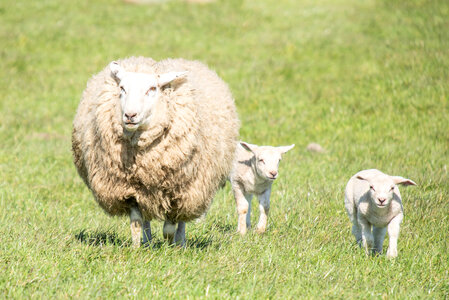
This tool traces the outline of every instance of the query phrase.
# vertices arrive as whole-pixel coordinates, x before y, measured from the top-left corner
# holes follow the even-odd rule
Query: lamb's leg
[[[249,194],[245,195],[240,188],[240,187],[233,186],[233,191],[236,203],[238,215],[238,227],[237,231],[242,235],[246,234],[247,230],[250,226],[250,205],[252,197],[253,196]]]
[[[151,242],[152,236],[151,229],[151,225],[149,220],[145,220],[143,224],[143,244],[149,244],[150,240]]]
[[[266,231],[268,215],[270,207],[270,202],[271,188],[268,188],[263,194],[258,197],[259,201],[259,206],[260,214],[258,223],[256,228],[256,232],[259,233],[263,233]]]
[[[358,218],[358,222],[361,228],[362,234],[362,244],[364,248],[367,255],[369,255],[371,251],[373,248],[374,243],[374,239],[372,233],[371,224],[363,217],[359,215]]]
[[[254,195],[248,194],[244,196],[248,204],[248,210],[246,214],[246,225],[247,229],[250,229],[251,227],[251,204],[253,196]]]
[[[361,228],[359,225],[357,217],[357,210],[353,203],[348,200],[346,196],[345,197],[345,205],[347,213],[349,218],[352,223],[352,233],[354,236],[358,245],[362,247],[362,233]]]
[[[399,236],[400,226],[401,223],[403,218],[403,214],[401,213],[395,217],[391,220],[387,227],[389,238],[389,246],[386,254],[387,258],[393,258],[397,257],[398,253],[397,248],[397,241]]]
[[[382,253],[383,245],[384,240],[387,229],[386,227],[377,227],[373,226],[374,245],[374,249],[373,250],[375,254],[379,254]]]
[[[352,233],[354,236],[358,245],[361,246],[362,246],[362,234],[361,229],[356,219],[352,227]]]
[[[132,239],[132,246],[135,248],[139,247],[141,242],[142,228],[142,223],[143,219],[141,213],[137,207],[131,207],[130,212],[130,223]]]
[[[179,223],[178,221],[178,226],[175,234],[174,241],[177,245],[179,245],[183,247],[185,246],[185,222],[180,221]]]
[[[176,230],[176,224],[167,220],[164,222],[163,229],[163,237],[170,243],[168,244],[173,244]]]

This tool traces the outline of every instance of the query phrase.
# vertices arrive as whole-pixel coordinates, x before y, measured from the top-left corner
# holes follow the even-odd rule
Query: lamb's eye
[[[149,94],[151,92],[155,92],[156,91],[156,87],[155,86],[151,86],[153,87],[150,87],[146,93],[147,94]]]
[[[371,185],[370,184],[370,189],[374,191],[375,191],[374,187]]]
[[[126,93],[126,92],[123,86],[120,86],[121,92],[122,93]]]
[[[390,190],[393,191],[394,190],[394,186],[392,186]]]

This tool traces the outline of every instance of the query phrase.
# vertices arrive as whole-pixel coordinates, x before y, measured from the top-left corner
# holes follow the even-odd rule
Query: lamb
[[[378,170],[374,169],[370,169],[361,171],[354,175],[347,184],[345,191],[345,207],[348,215],[353,225],[352,232],[355,237],[358,244],[364,247],[367,254],[372,250],[373,254],[378,254],[382,252],[383,242],[387,230],[389,237],[389,246],[387,252],[387,258],[394,258],[398,256],[397,243],[400,227],[403,217],[403,206],[397,183],[405,186],[417,184],[411,180],[398,176],[392,176],[385,174]]]
[[[250,218],[251,206],[251,202],[253,195],[258,196],[260,213],[259,220],[256,228],[256,232],[261,233],[265,232],[267,225],[267,221],[270,205],[271,186],[273,182],[278,176],[278,171],[279,163],[283,154],[292,149],[295,145],[277,147],[252,145],[245,142],[240,142],[237,146],[236,155],[233,168],[230,174],[230,180],[237,207],[238,215],[238,232],[243,235],[247,233],[247,228],[251,228]]]
[[[215,193],[231,170],[238,135],[239,123],[233,98],[227,85],[216,74],[200,62],[181,59],[167,59],[159,62],[143,57],[131,57],[110,64],[102,71],[90,79],[84,92],[73,123],[72,144],[74,162],[80,176],[91,191],[96,201],[103,210],[113,216],[130,215],[132,242],[134,247],[140,246],[143,229],[143,244],[151,240],[151,219],[164,220],[163,235],[171,243],[185,245],[185,223],[202,215],[210,205]]]

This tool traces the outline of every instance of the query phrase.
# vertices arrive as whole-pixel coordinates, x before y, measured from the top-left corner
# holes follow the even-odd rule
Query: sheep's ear
[[[287,146],[283,146],[277,147],[278,151],[282,154],[286,153],[287,152],[292,149],[295,145],[296,144],[294,144]]]
[[[162,87],[170,83],[175,80],[182,78],[184,78],[188,72],[189,71],[184,71],[182,72],[170,72],[162,74],[158,76],[158,84],[161,88]]]
[[[395,184],[398,184],[406,186],[412,185],[415,186],[418,185],[413,181],[409,179],[398,176],[391,176]]]
[[[110,71],[111,70],[112,77],[119,83],[123,78],[124,72],[125,72],[123,68],[115,61],[114,61],[109,64]]]
[[[251,152],[255,154],[256,149],[257,151],[257,147],[258,146],[254,145],[241,141],[240,144],[244,149]]]

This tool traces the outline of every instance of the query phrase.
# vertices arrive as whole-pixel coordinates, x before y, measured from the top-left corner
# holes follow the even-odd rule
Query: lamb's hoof
[[[266,232],[266,228],[256,228],[255,232],[259,234],[264,234]]]
[[[392,250],[388,250],[386,256],[389,259],[393,259],[397,257],[398,255],[398,254],[397,250],[393,251]]]
[[[248,230],[238,230],[237,232],[242,236],[246,235],[247,231]]]

